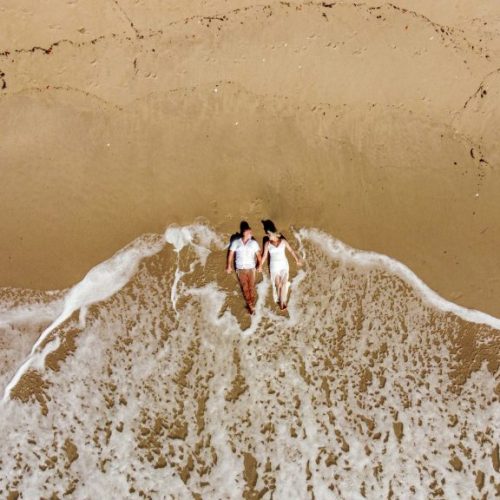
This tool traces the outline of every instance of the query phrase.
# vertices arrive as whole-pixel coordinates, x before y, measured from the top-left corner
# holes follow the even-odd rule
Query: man
[[[252,231],[249,225],[246,221],[242,221],[240,225],[240,237],[235,238],[230,245],[227,260],[226,272],[229,274],[233,271],[233,262],[236,255],[236,272],[247,307],[250,313],[254,314],[256,297],[255,283],[256,267],[261,263],[261,254],[259,245],[256,240],[252,237]]]

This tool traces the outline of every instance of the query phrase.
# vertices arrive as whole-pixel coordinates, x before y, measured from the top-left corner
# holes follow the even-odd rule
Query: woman
[[[289,266],[286,254],[287,248],[294,258],[299,267],[302,263],[286,239],[280,233],[268,229],[266,232],[268,239],[264,245],[263,256],[257,271],[262,272],[262,268],[269,255],[270,258],[270,273],[273,286],[273,295],[274,299],[279,305],[281,310],[287,309],[287,298],[289,286]]]

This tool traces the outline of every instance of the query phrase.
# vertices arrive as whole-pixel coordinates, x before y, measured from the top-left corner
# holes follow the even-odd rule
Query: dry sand
[[[122,1],[76,3],[5,0],[0,7],[0,110],[3,125],[0,140],[0,285],[50,289],[71,286],[90,268],[143,232],[160,231],[170,222],[186,223],[201,215],[220,230],[232,231],[243,216],[258,226],[259,218],[272,217],[281,227],[310,226],[322,228],[355,247],[383,252],[404,262],[447,299],[499,316],[500,222],[500,150],[495,132],[500,126],[500,4],[496,1],[459,0],[381,3],[275,2],[260,4],[245,1],[147,2]]]

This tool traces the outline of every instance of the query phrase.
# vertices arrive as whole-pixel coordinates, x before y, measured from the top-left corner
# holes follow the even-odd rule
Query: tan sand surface
[[[5,1],[0,6],[0,110],[3,125],[0,137],[0,285],[46,289],[63,288],[79,280],[86,271],[143,232],[160,231],[170,222],[186,223],[201,215],[219,230],[232,231],[243,216],[258,227],[259,218],[271,217],[283,228],[302,225],[322,228],[353,246],[385,253],[407,264],[434,289],[455,302],[499,316],[500,222],[500,152],[496,133],[500,125],[500,4],[496,1],[459,0],[381,3],[273,2],[262,4],[246,1],[144,2],[123,1],[107,2]]]
[[[0,431],[5,442],[0,479],[1,496],[59,497],[174,498],[351,498],[357,493],[365,498],[444,498],[493,497],[499,493],[498,426],[498,330],[462,319],[434,308],[407,282],[381,267],[368,268],[328,257],[323,248],[304,238],[301,249],[306,255],[306,274],[293,282],[289,314],[275,315],[269,287],[260,289],[256,316],[250,325],[233,277],[225,274],[219,265],[224,249],[213,245],[204,265],[194,246],[189,245],[176,254],[170,245],[142,261],[134,277],[116,294],[91,306],[83,325],[77,312],[55,328],[42,344],[55,348],[46,356],[43,370],[35,367],[25,372],[10,393],[14,404],[1,405]],[[202,228],[193,242],[203,247]]]

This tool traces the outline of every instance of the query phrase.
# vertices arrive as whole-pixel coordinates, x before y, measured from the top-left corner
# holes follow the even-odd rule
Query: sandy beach
[[[0,454],[0,497],[9,498],[285,499],[302,498],[492,498],[499,495],[500,239],[500,3],[496,0],[295,2],[114,0],[107,2],[4,0],[0,6],[0,333],[0,435],[5,448]],[[260,243],[263,233],[260,220],[272,218],[304,262],[300,269],[291,262],[289,308],[280,311],[272,295],[268,267],[257,279],[255,314],[247,314],[235,273],[225,273],[228,238],[247,219]]]
[[[306,226],[324,229],[357,248],[382,252],[407,264],[438,292],[457,303],[499,315],[500,261],[498,144],[494,132],[499,126],[500,8],[496,2],[449,1],[437,4],[421,1],[416,12],[409,1],[381,4],[275,2],[265,6],[246,2],[147,3],[109,2],[103,11],[96,2],[44,6],[28,1],[24,12],[9,1],[2,8],[0,69],[3,75],[0,106],[4,124],[0,144],[2,179],[0,187],[0,284],[6,286],[51,289],[71,286],[91,268],[143,232],[160,232],[171,222],[189,223],[202,216],[218,229],[232,231],[242,216],[257,224],[261,217],[275,218],[282,228]],[[27,29],[15,28],[22,21]]]

